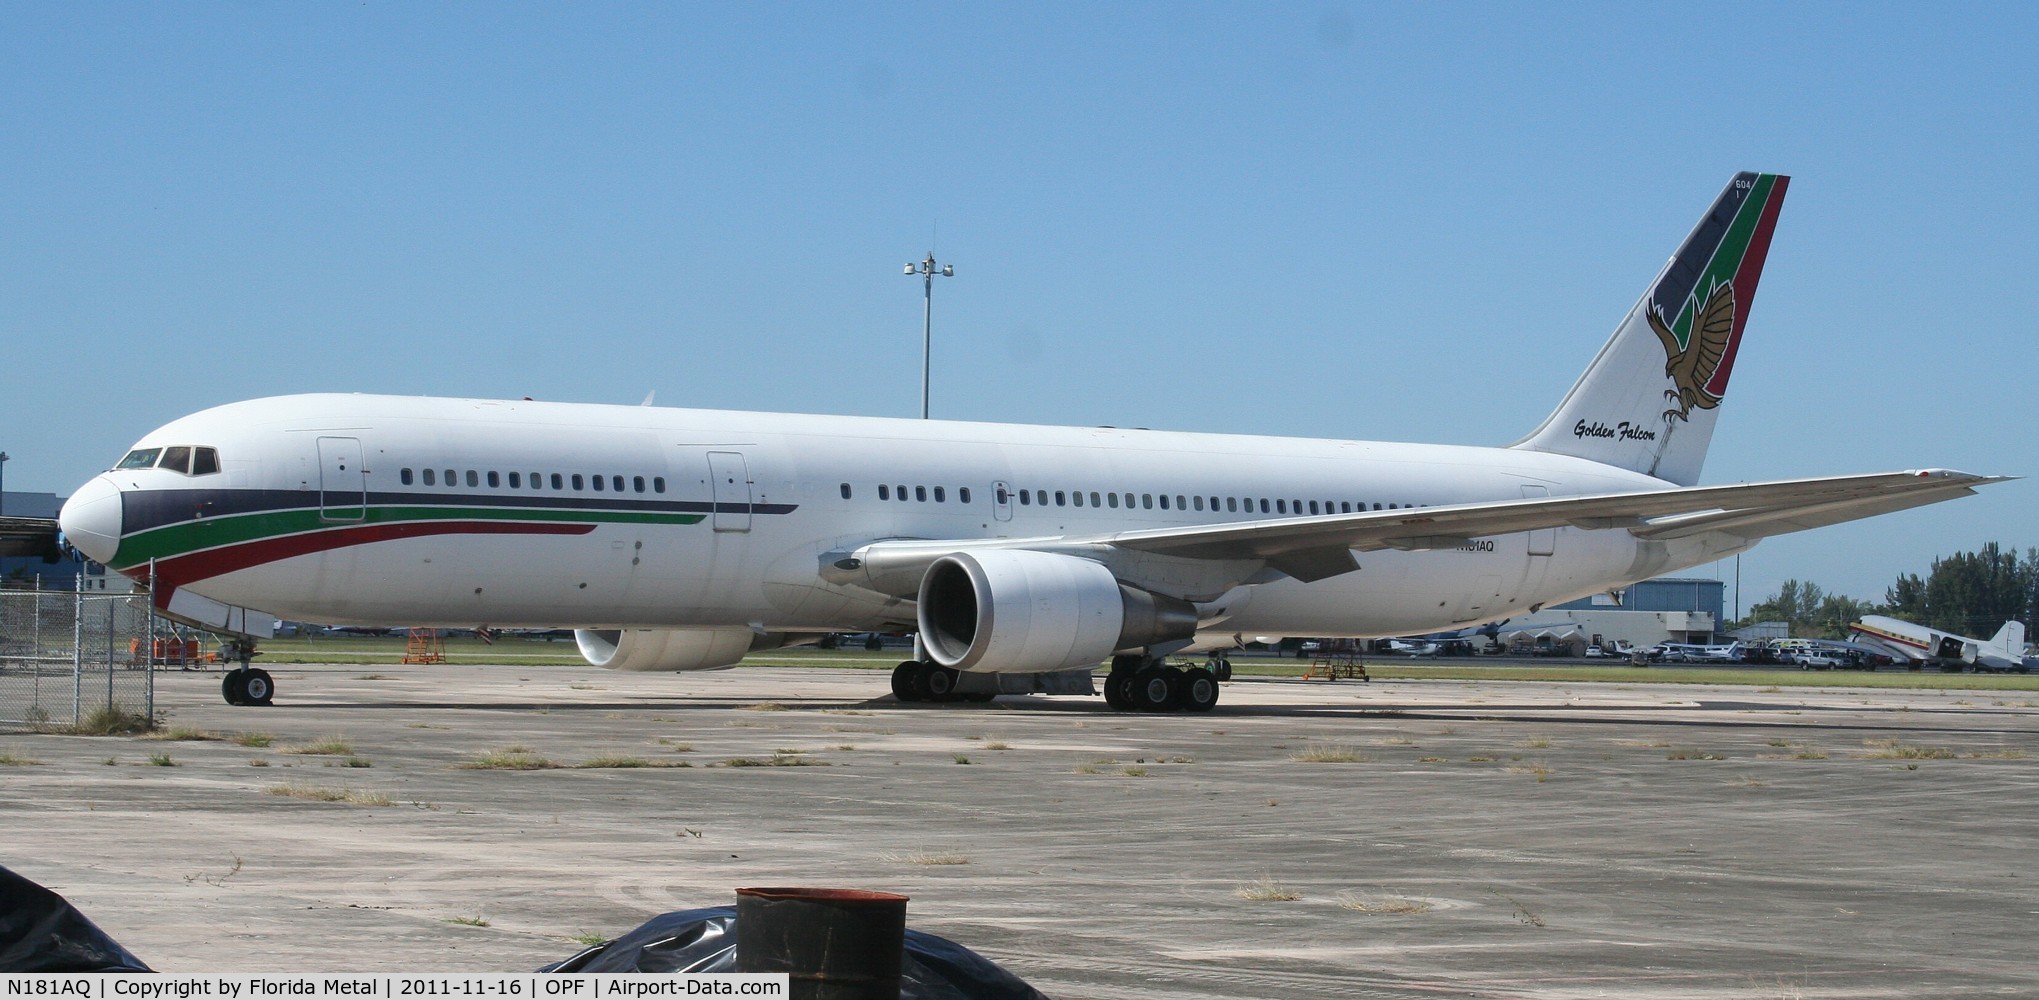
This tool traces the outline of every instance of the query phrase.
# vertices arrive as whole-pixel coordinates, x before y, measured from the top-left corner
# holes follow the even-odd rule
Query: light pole
[[[4,484],[4,465],[12,457],[3,451],[0,451],[0,514],[4,514],[4,501],[5,497]]]
[[[946,277],[954,275],[953,265],[938,264],[931,253],[919,264],[910,262],[904,265],[904,274],[910,276],[918,274],[924,277],[924,308],[923,363],[921,391],[921,419],[929,419],[929,373],[930,369],[932,278],[938,274]]]

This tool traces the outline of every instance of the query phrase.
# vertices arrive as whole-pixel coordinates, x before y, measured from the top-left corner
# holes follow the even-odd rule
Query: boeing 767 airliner
[[[1490,621],[1736,554],[1766,537],[1952,499],[1999,478],[1938,470],[1697,486],[1789,179],[1745,172],[1732,179],[1544,424],[1505,448],[579,404],[334,394],[265,398],[207,409],[147,433],[114,468],[80,487],[59,516],[64,535],[82,553],[152,585],[153,602],[169,615],[212,628],[258,634],[276,616],[317,622],[573,628],[589,662],[616,669],[681,671],[729,667],[751,652],[851,631],[917,631],[921,655],[894,670],[893,691],[908,701],[987,697],[1002,689],[1000,675],[1057,674],[1110,661],[1104,694],[1120,710],[1210,710],[1220,691],[1211,671],[1166,666],[1168,653],[1227,647],[1251,635],[1392,636]],[[274,689],[268,674],[243,668],[225,679],[229,702],[267,704]]]

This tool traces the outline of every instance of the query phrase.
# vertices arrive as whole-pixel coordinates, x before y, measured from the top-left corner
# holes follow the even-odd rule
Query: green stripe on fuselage
[[[1683,304],[1671,328],[1682,350],[1688,345],[1697,310],[1718,285],[1732,282],[1738,271],[1774,186],[1776,175],[1760,174],[1751,193],[1742,203],[1735,218],[1726,231],[1698,282]]]
[[[119,569],[208,549],[276,537],[364,525],[457,520],[518,521],[548,523],[604,523],[660,525],[692,525],[704,520],[705,514],[620,511],[469,507],[371,506],[361,520],[326,520],[318,507],[201,519],[157,528],[123,538],[112,563]],[[351,512],[361,508],[339,508]]]

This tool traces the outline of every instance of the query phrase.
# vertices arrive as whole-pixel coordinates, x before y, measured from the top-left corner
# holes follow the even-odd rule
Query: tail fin
[[[1985,647],[2003,654],[2014,660],[2023,658],[2026,640],[2026,629],[2023,623],[2013,620],[2006,622],[1988,642]]]
[[[1511,447],[1574,456],[1645,473],[1685,486],[1697,483],[1789,179],[1786,175],[1737,173],[1554,412],[1539,428]]]

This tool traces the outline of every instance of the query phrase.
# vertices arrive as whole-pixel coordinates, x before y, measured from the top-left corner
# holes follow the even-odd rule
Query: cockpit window
[[[137,449],[127,454],[116,466],[116,470],[157,468],[192,476],[216,474],[221,470],[217,449],[212,447],[170,446],[161,448]]]

